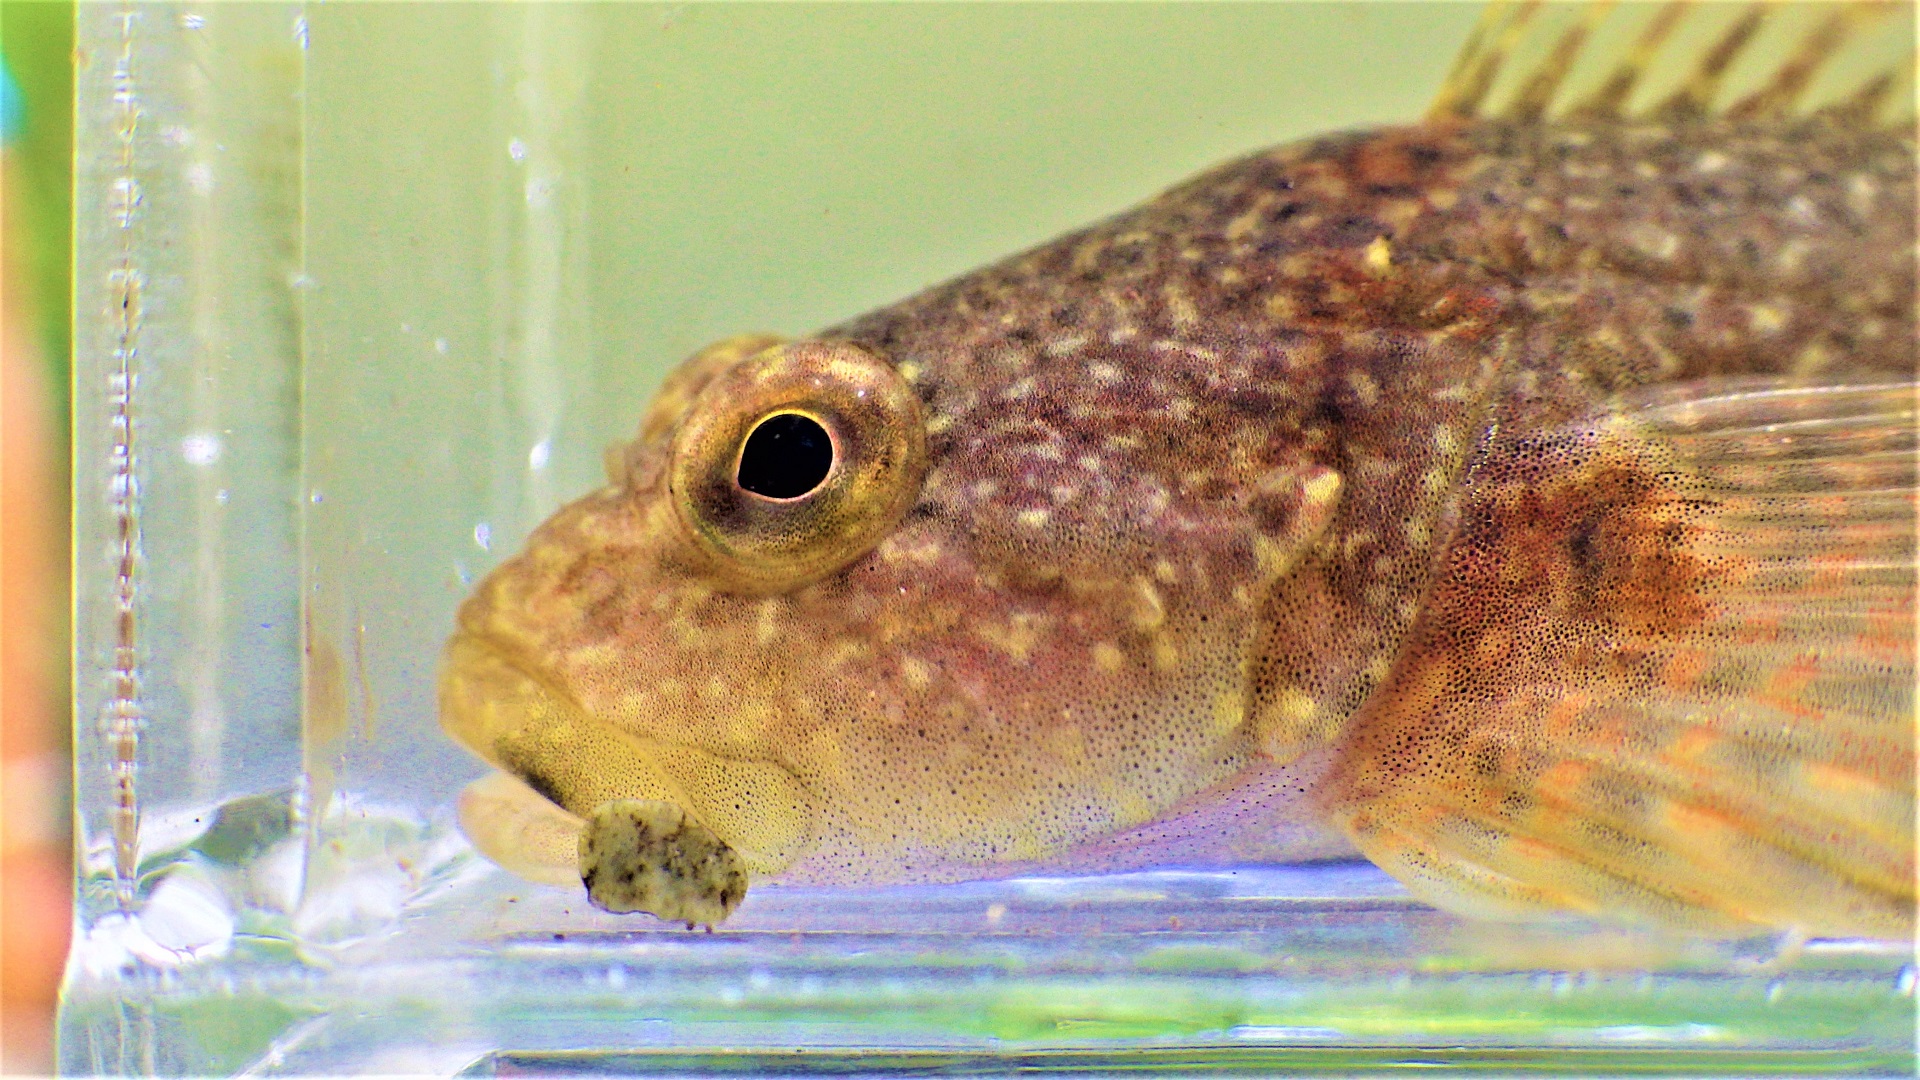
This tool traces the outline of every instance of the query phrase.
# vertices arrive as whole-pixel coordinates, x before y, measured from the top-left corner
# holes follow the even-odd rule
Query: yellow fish
[[[466,600],[445,656],[440,712],[446,731],[498,769],[462,796],[462,825],[483,853],[528,878],[584,882],[600,906],[710,924],[730,914],[754,877],[844,883],[948,880],[1020,872],[1365,855],[1436,905],[1499,918],[1568,911],[1716,933],[1912,934],[1914,924],[1915,142],[1897,71],[1803,104],[1826,59],[1890,22],[1859,6],[1823,10],[1794,48],[1737,95],[1720,82],[1774,12],[1741,14],[1652,102],[1643,85],[1692,9],[1665,8],[1611,58],[1589,47],[1604,7],[1573,21],[1530,69],[1513,60],[1537,12],[1526,5],[1490,17],[1421,123],[1297,142],[1225,163],[1126,213],[801,340],[741,336],[704,349],[668,377],[631,443],[608,452],[609,483],[560,511]]]

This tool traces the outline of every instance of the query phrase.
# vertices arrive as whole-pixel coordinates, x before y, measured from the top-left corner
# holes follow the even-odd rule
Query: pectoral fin
[[[1729,933],[1791,928],[1811,933],[1909,937],[1914,927],[1915,385],[1796,387],[1775,382],[1692,387],[1645,396],[1585,425],[1497,438],[1470,472],[1459,529],[1398,667],[1353,727],[1330,799],[1335,814],[1365,854],[1437,904],[1502,917],[1568,910]]]
[[[459,795],[457,807],[461,830],[484,857],[521,878],[545,884],[571,886],[580,880],[577,849],[584,821],[535,792],[522,781],[504,772],[494,771],[469,784]]]

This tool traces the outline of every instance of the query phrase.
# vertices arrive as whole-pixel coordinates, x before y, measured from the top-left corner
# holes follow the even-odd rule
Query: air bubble
[[[181,442],[181,453],[187,463],[196,466],[207,466],[216,462],[222,454],[222,443],[217,435],[202,433],[185,436]]]

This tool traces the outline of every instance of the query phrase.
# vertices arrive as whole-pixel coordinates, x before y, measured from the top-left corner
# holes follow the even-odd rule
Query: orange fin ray
[[[1838,386],[1725,380],[1625,396],[1609,414],[1553,432],[1497,434],[1469,473],[1458,530],[1400,664],[1349,732],[1330,805],[1361,850],[1445,907],[1514,916],[1569,910],[1728,932],[1911,934],[1914,920],[1915,384]]]

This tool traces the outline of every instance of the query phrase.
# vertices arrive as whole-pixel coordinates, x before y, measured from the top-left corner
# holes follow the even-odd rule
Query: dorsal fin
[[[1882,2],[1720,4],[1679,0],[1660,5],[1616,4],[1611,0],[1567,6],[1521,0],[1491,4],[1441,87],[1427,116],[1434,120],[1495,119],[1524,122],[1550,118],[1682,120],[1715,115],[1750,121],[1817,113],[1848,123],[1870,126],[1913,120],[1913,20],[1892,17],[1912,5]]]

